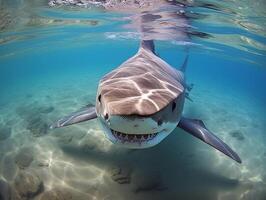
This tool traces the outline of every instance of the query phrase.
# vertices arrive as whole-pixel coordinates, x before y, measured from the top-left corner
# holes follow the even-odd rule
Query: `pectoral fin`
[[[182,117],[178,125],[178,127],[184,130],[194,136],[198,138],[204,142],[210,145],[221,152],[233,159],[239,163],[241,163],[242,162],[239,156],[226,144],[220,139],[207,129],[203,122],[201,120],[185,118],[186,117]]]
[[[64,117],[60,119],[50,126],[51,129],[67,126],[69,125],[78,123],[89,120],[96,118],[97,118],[96,111],[94,106],[87,106],[77,111],[72,113],[67,116]]]

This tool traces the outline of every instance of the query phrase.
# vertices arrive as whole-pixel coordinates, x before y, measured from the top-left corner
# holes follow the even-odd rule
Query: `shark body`
[[[61,119],[54,123],[50,128],[58,128],[81,122],[98,118],[99,121],[108,139],[115,144],[128,148],[138,149],[151,147],[156,145],[169,135],[176,127],[180,128],[206,143],[238,162],[241,163],[239,156],[226,144],[211,132],[206,127],[202,121],[198,119],[190,119],[182,116],[182,113],[186,97],[186,93],[189,89],[185,81],[185,73],[188,57],[185,59],[184,63],[179,70],[175,69],[155,54],[153,40],[143,40],[137,53],[122,64],[117,68],[106,75],[100,80],[98,88],[95,106],[88,106]]]

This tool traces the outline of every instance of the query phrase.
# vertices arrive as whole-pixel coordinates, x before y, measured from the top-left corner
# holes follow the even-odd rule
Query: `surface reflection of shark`
[[[134,25],[141,32],[142,38],[138,52],[116,69],[106,75],[100,80],[96,100],[96,106],[88,106],[61,119],[54,123],[51,127],[56,128],[65,126],[97,118],[102,126],[108,139],[114,143],[127,148],[139,149],[151,147],[158,144],[172,132],[177,126],[199,139],[210,145],[241,164],[241,159],[230,147],[209,131],[201,120],[197,119],[189,119],[182,116],[182,113],[185,99],[190,88],[185,81],[185,72],[188,60],[188,55],[179,71],[172,67],[156,55],[154,46],[153,39],[163,40],[172,39],[174,35],[178,34],[180,39],[189,38],[186,31],[187,25],[187,21],[183,14],[177,14],[177,12],[156,12],[156,14],[151,14],[146,11],[138,15]],[[162,19],[167,19],[167,26],[160,29],[160,24]],[[175,27],[171,22],[182,25],[181,28]],[[163,8],[168,7],[167,3]]]

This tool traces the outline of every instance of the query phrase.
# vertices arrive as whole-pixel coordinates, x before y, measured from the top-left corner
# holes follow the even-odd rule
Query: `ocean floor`
[[[266,136],[263,132],[266,127],[266,119],[260,105],[253,103],[252,99],[235,94],[226,96],[215,88],[206,87],[200,84],[196,84],[191,93],[192,102],[187,101],[184,110],[184,114],[190,117],[201,118],[209,128],[234,149],[240,156],[244,163],[238,164],[224,155],[182,131],[177,129],[160,144],[152,148],[141,150],[131,150],[119,148],[108,141],[96,120],[72,126],[54,130],[49,130],[49,125],[55,120],[89,103],[94,103],[97,84],[94,79],[84,79],[72,84],[55,87],[43,84],[36,84],[26,92],[13,98],[8,103],[0,105],[0,198],[5,199],[30,199],[51,200],[56,199],[103,200],[117,200],[178,199],[241,200],[266,200]],[[87,85],[91,85],[91,90],[88,90]]]

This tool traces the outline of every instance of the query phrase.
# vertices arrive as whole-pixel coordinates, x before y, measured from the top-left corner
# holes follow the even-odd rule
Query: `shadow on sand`
[[[219,171],[215,171],[214,163],[216,158],[205,152],[199,151],[202,143],[197,141],[189,135],[177,129],[161,143],[153,148],[138,150],[127,150],[114,147],[108,152],[103,152],[96,148],[84,151],[84,148],[76,145],[61,145],[62,150],[70,156],[77,157],[104,169],[119,166],[119,170],[129,171],[126,183],[131,187],[132,195],[125,194],[121,184],[121,190],[115,192],[119,192],[122,198],[133,199],[199,199],[212,200],[218,198],[218,194],[222,191],[231,191],[237,188],[239,184],[238,180],[233,179],[220,175]],[[119,181],[114,179],[113,184],[119,185]],[[206,146],[206,151],[211,151],[210,147]],[[111,178],[114,174],[110,174]]]

